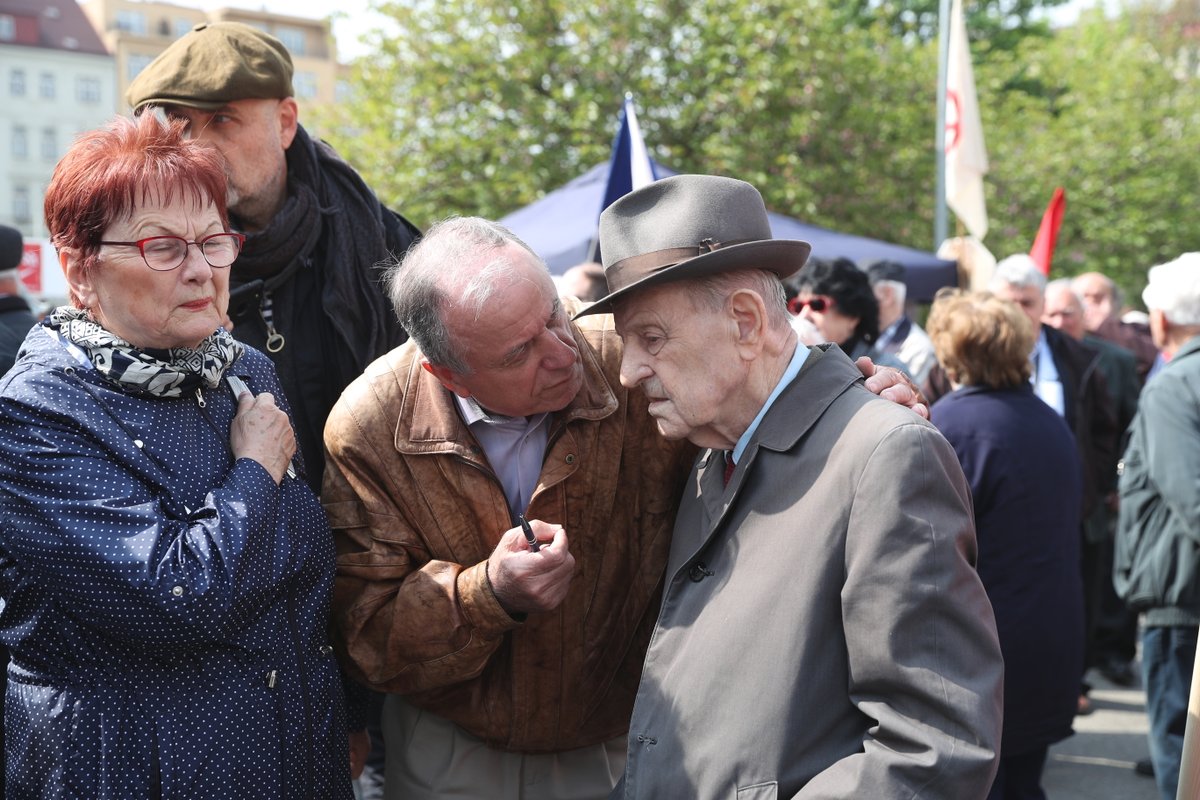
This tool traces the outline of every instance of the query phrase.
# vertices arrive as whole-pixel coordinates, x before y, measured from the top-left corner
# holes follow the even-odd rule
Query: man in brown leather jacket
[[[329,417],[324,501],[339,549],[334,611],[347,667],[356,679],[389,695],[383,710],[388,798],[605,798],[624,769],[626,732],[657,608],[673,519],[696,448],[659,437],[644,396],[624,389],[618,380],[622,349],[609,314],[570,321],[578,301],[558,298],[544,263],[506,229],[475,217],[435,225],[389,276],[392,303],[412,340],[377,361],[347,389]],[[896,382],[895,372],[872,380],[875,392]],[[522,532],[518,515],[528,518],[535,550]],[[902,385],[891,399],[916,403]]]

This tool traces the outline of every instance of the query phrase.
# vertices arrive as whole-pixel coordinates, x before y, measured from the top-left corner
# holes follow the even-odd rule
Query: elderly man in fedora
[[[545,264],[509,231],[487,220],[460,217],[436,224],[389,275],[393,303],[412,340],[373,363],[335,405],[326,430],[328,462],[323,498],[339,551],[334,606],[347,668],[362,683],[388,693],[383,716],[387,755],[387,797],[420,800],[454,797],[488,800],[605,799],[624,770],[626,735],[644,654],[655,619],[675,507],[696,451],[690,443],[660,438],[645,398],[620,386],[621,344],[608,314],[570,319],[582,306],[574,297],[559,298]],[[914,396],[890,372],[874,388],[911,402]],[[525,517],[535,549],[521,528]]]
[[[684,175],[659,181],[617,200],[601,217],[600,240],[611,293],[583,314],[612,310],[623,345],[621,383],[644,391],[658,429],[669,440],[686,439],[703,449],[686,483],[671,540],[662,603],[645,662],[629,732],[627,768],[614,798],[933,798],[977,800],[988,795],[1000,740],[1002,664],[993,614],[974,566],[976,547],[969,490],[953,450],[934,428],[911,412],[864,391],[859,370],[834,346],[800,346],[789,324],[780,280],[800,269],[810,250],[804,242],[772,240],[762,199],[751,184],[716,176]]]

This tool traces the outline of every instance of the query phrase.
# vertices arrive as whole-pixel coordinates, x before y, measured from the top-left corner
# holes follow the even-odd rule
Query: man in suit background
[[[994,294],[1017,305],[1031,321],[1037,336],[1031,356],[1034,392],[1062,416],[1073,433],[1083,470],[1084,486],[1081,520],[1088,520],[1103,502],[1104,495],[1112,483],[1118,456],[1116,419],[1097,351],[1043,322],[1046,280],[1033,258],[1018,253],[1001,260],[996,266],[989,287]],[[1111,573],[1105,568],[1102,545],[1090,540],[1081,527],[1081,563],[1084,591],[1085,617],[1085,669],[1097,663],[1095,634],[1103,588]],[[1080,714],[1090,713],[1089,684],[1081,677]]]
[[[992,782],[1000,731],[1002,665],[992,611],[974,567],[976,545],[968,490],[954,451],[935,429],[911,413],[864,391],[857,368],[835,347],[801,347],[790,325],[780,280],[802,267],[810,249],[804,242],[772,240],[763,202],[754,186],[724,177],[687,175],[660,180],[617,201],[602,214],[600,238],[611,294],[579,315],[612,309],[624,345],[620,382],[643,390],[660,433],[707,448],[688,477],[672,537],[663,599],[631,720],[626,771],[615,797],[864,797],[983,798]]]
[[[1099,486],[1100,498],[1089,517],[1084,520],[1084,536],[1091,554],[1099,550],[1096,578],[1100,584],[1100,598],[1093,632],[1092,663],[1105,677],[1121,685],[1130,686],[1136,681],[1133,664],[1136,649],[1137,619],[1117,596],[1112,585],[1112,545],[1115,528],[1117,503],[1117,475],[1114,469]],[[1128,429],[1136,412],[1140,386],[1134,353],[1125,348],[1086,332],[1084,306],[1070,279],[1065,278],[1049,282],[1044,293],[1043,323],[1096,350],[1115,415],[1118,444],[1116,452],[1123,452]]]

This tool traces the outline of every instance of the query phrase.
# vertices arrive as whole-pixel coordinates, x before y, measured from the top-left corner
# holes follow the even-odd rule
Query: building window
[[[190,32],[194,26],[191,20],[183,18],[175,18],[173,22],[173,29],[175,38],[179,38]]]
[[[15,19],[12,15],[4,14],[0,14],[0,40],[11,41],[15,39],[16,33]]]
[[[116,14],[116,26],[118,30],[140,35],[145,35],[147,31],[147,24],[145,14],[139,11],[124,9],[126,10],[118,10]]]
[[[98,103],[100,100],[100,83],[99,79],[91,77],[79,77],[77,81],[77,100],[81,102],[92,103]]]
[[[297,28],[285,26],[277,26],[274,31],[275,35],[293,56],[304,56],[306,53],[306,39],[304,30]]]
[[[28,156],[28,137],[26,128],[23,126],[14,126],[12,132],[11,149],[11,153],[14,160],[26,160]]]
[[[39,95],[42,99],[53,100],[56,94],[56,90],[55,75],[52,73],[42,72],[39,78]]]
[[[152,62],[154,57],[150,55],[138,54],[128,54],[126,64],[126,72],[127,82],[132,82],[142,70]]]
[[[24,96],[26,92],[25,74],[24,70],[15,69],[10,72],[10,94],[13,96]]]
[[[28,187],[14,187],[12,196],[13,200],[13,219],[18,223],[27,223],[31,222],[31,212],[30,193]]]
[[[59,155],[58,151],[56,131],[54,128],[43,128],[41,132],[41,156],[43,160],[50,161],[57,161]]]
[[[311,72],[297,72],[294,76],[293,84],[296,97],[306,99],[311,99],[317,97],[318,89],[316,75]]]

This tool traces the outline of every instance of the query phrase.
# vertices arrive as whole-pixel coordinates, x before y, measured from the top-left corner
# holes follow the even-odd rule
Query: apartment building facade
[[[0,222],[19,229],[27,240],[45,239],[46,233],[42,212],[43,195],[58,160],[77,134],[101,125],[112,117],[117,102],[112,58],[74,0],[0,0],[0,166]]]

